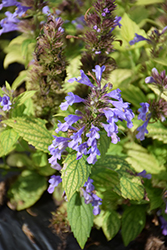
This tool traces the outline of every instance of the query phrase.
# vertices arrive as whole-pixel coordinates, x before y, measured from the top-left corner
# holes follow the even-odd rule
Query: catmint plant
[[[88,99],[83,99],[76,95],[72,93],[68,93],[68,96],[66,98],[66,102],[61,104],[60,106],[62,110],[66,110],[68,106],[77,103],[82,102],[84,105],[82,110],[76,110],[75,114],[70,114],[64,119],[66,123],[59,122],[56,131],[57,134],[60,131],[68,133],[68,129],[72,131],[72,135],[68,137],[62,137],[54,136],[53,144],[49,146],[49,150],[52,156],[49,161],[53,166],[57,165],[57,160],[61,160],[61,155],[67,147],[71,148],[77,152],[77,158],[75,159],[80,159],[84,155],[88,155],[87,162],[94,165],[97,160],[97,156],[100,155],[100,151],[98,149],[98,140],[100,137],[99,131],[103,129],[107,132],[107,136],[111,138],[111,142],[115,144],[121,139],[118,136],[118,128],[117,124],[118,120],[123,121],[124,119],[127,123],[127,127],[130,128],[133,126],[132,120],[134,116],[133,112],[129,107],[130,104],[126,102],[123,102],[119,89],[111,90],[111,86],[109,83],[102,86],[101,82],[102,78],[102,73],[105,69],[105,66],[100,67],[98,64],[92,71],[95,72],[96,80],[94,77],[89,71],[89,75],[95,80],[95,84],[92,83],[83,71],[81,69],[81,78],[74,78],[69,80],[69,82],[77,81],[79,83],[86,85],[90,87],[91,91],[87,98]]]

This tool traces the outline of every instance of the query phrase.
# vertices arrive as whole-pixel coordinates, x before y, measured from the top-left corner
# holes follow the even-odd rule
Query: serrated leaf
[[[124,212],[122,218],[122,235],[123,241],[126,247],[132,240],[133,240],[137,237],[142,230],[144,228],[146,219],[145,208],[142,206],[136,206],[130,205],[132,206],[128,207],[127,208]]]
[[[100,139],[98,141],[98,146],[99,144],[98,148],[101,154],[100,157],[103,158],[104,158],[106,154],[110,144],[111,144],[111,138],[106,135],[108,134],[104,131],[101,131],[100,134]]]
[[[133,169],[129,164],[123,157],[108,155],[106,155],[104,159],[99,159],[95,164],[93,168],[93,172],[94,171],[94,167],[97,168],[97,167],[100,168],[100,167],[104,169],[104,168],[109,169],[116,171],[119,175],[129,175],[129,171],[133,173],[135,173]]]
[[[102,228],[105,235],[108,241],[112,239],[118,232],[120,228],[121,222],[117,212],[113,210],[114,211],[108,211],[105,215],[103,221]]]
[[[136,200],[138,201],[143,199],[144,197],[144,188],[142,184],[141,183],[141,179],[138,177],[134,177],[128,178],[127,176],[123,176],[120,178],[120,182],[119,185],[115,186],[114,191],[118,193],[120,196],[121,194],[123,198],[132,200]]]
[[[160,141],[163,141],[163,143],[167,143],[167,128],[165,127],[160,123],[157,122],[153,124],[149,124],[147,128],[149,133],[145,136],[150,137],[152,137],[150,138],[156,139]]]
[[[19,134],[11,128],[7,128],[9,129],[3,130],[0,134],[0,157],[4,155],[6,155],[11,151],[14,149],[14,145],[17,141],[19,137]]]
[[[68,218],[71,228],[71,229],[81,248],[83,249],[88,237],[89,237],[91,229],[93,225],[93,208],[91,204],[85,204],[84,198],[82,197],[80,197],[80,193],[78,192],[76,192],[72,197],[70,201],[68,202],[67,207],[67,212]]]
[[[27,142],[35,147],[35,148],[48,153],[48,146],[51,145],[53,138],[50,132],[46,129],[45,125],[45,121],[38,118],[39,119],[24,117],[17,117],[14,119],[10,119],[2,121],[4,123],[13,128],[24,140],[29,141]]]
[[[133,104],[136,108],[139,108],[141,106],[140,103],[145,102],[147,101],[146,97],[143,93],[140,88],[139,88],[135,86],[131,85],[127,88],[124,88],[120,89],[122,90],[122,95],[123,99],[124,99],[129,102]]]
[[[96,187],[101,186],[99,187],[111,188],[111,189],[115,187],[119,182],[119,180],[118,173],[111,169],[108,169],[104,167],[97,166],[92,168],[91,178],[94,180],[95,184]]]
[[[76,159],[76,154],[69,154],[65,160],[64,162],[64,166],[62,170],[62,181],[63,187],[66,193],[68,201],[69,200],[70,200],[74,193],[79,190],[79,188],[83,186],[88,179],[89,176],[91,171],[91,165],[89,165],[86,161],[86,157],[83,156],[81,159],[77,160]]]
[[[14,105],[20,106],[18,105],[22,105],[25,101],[33,96],[36,92],[35,90],[30,90],[32,91],[26,91],[24,92],[14,99],[14,100],[16,104]]]
[[[24,170],[15,182],[16,183],[12,184],[8,192],[8,197],[9,195],[11,205],[14,205],[18,211],[29,207],[33,205],[41,196],[46,189],[47,187],[47,182],[44,176],[41,176],[35,172],[27,170]]]
[[[141,146],[134,143],[130,143],[125,145],[125,149],[126,147],[128,150],[127,152],[128,156],[126,159],[129,164],[137,171],[135,172],[140,172],[144,170],[146,170],[147,173],[153,174],[157,174],[164,170],[165,170],[165,168],[164,166],[160,166],[157,160],[153,155],[149,154],[147,150]]]
[[[142,186],[140,178],[134,176],[135,172],[134,171],[130,166],[123,158],[115,156],[108,155],[103,159],[105,160],[100,160],[96,162],[95,167],[102,167],[105,174],[105,168],[113,170],[117,175],[113,176],[113,180],[112,179],[112,175],[110,176],[108,172],[109,176],[105,175],[109,180],[111,176],[111,179],[109,185],[113,185],[111,184],[113,181],[114,186],[114,190],[117,194],[129,199],[135,200],[139,200],[143,199],[144,195],[144,187]],[[108,183],[107,181],[103,184],[107,187]],[[100,178],[104,178],[103,177],[102,171]],[[97,177],[94,175],[95,181]],[[93,173],[94,169],[92,172]]]

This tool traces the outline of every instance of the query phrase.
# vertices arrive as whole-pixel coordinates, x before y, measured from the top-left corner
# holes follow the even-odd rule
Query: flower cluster
[[[157,86],[160,90],[163,90],[164,87],[166,90],[167,86],[167,78],[165,69],[164,71],[163,71],[159,74],[156,68],[153,68],[152,71],[151,76],[150,76],[145,79],[145,83],[152,83]]]
[[[70,92],[66,98],[66,101],[59,106],[65,111],[71,104],[82,102],[84,105],[82,111],[76,110],[75,114],[71,114],[66,117],[64,123],[59,121],[58,126],[56,133],[60,132],[58,131],[66,132],[70,131],[71,135],[67,137],[62,137],[54,136],[54,139],[52,143],[48,148],[52,156],[49,161],[54,167],[58,165],[57,160],[61,160],[61,155],[67,147],[71,148],[77,152],[77,160],[81,158],[84,155],[88,155],[87,162],[94,165],[97,160],[97,155],[100,155],[100,152],[98,148],[98,140],[100,137],[100,129],[104,129],[107,133],[107,136],[111,138],[111,142],[115,144],[121,139],[118,136],[118,128],[117,124],[118,120],[123,121],[124,119],[127,123],[127,127],[130,128],[133,126],[132,121],[134,115],[131,109],[129,109],[129,103],[123,101],[121,97],[120,90],[118,89],[111,91],[111,84],[109,83],[102,86],[101,83],[102,73],[105,69],[105,66],[100,67],[98,64],[92,71],[95,72],[96,78],[96,85],[92,84],[92,83],[82,69],[81,72],[81,77],[77,78],[73,78],[68,81],[71,82],[76,81],[82,84],[89,86],[91,89],[91,91],[87,98],[88,99],[83,99],[76,95]],[[90,75],[94,78],[89,71]]]
[[[2,110],[5,111],[9,111],[11,108],[12,103],[10,101],[10,97],[6,95],[5,94],[2,98],[0,95],[0,105],[2,106]]]
[[[93,182],[93,180],[89,177],[87,182],[84,184],[85,190],[83,187],[82,189],[83,195],[85,199],[85,203],[87,204],[91,203],[94,208],[93,209],[93,213],[94,215],[98,215],[100,213],[100,209],[99,207],[102,203],[101,204],[102,199],[97,196],[94,192],[94,185],[92,184]]]
[[[52,175],[48,182],[50,183],[50,184],[47,190],[49,192],[47,193],[51,193],[50,194],[54,192],[54,189],[57,185],[58,187],[58,184],[62,182],[62,178],[59,176]]]
[[[20,23],[20,18],[25,14],[28,9],[30,9],[30,7],[24,6],[19,2],[14,0],[15,1],[7,0],[2,0],[2,4],[0,4],[0,11],[3,7],[16,6],[15,12],[14,13],[8,12],[10,11],[5,12],[6,18],[5,18],[0,21],[0,26],[3,28],[0,30],[0,34],[1,36],[3,32],[4,33],[14,31],[19,29],[18,26],[19,21]]]
[[[114,35],[112,31],[117,27],[115,26],[121,27],[120,21],[122,17],[114,16],[114,11],[116,7],[114,0],[106,0],[102,1],[98,0],[93,4],[93,8],[91,8],[86,12],[85,19],[86,25],[88,26],[84,35],[83,34],[83,39],[85,43],[86,50],[83,54],[81,60],[82,64],[81,69],[87,72],[91,67],[95,67],[95,65],[106,65],[106,70],[104,73],[105,77],[107,77],[115,67],[116,64],[114,59],[110,55],[113,50],[113,42],[115,39]]]
[[[141,141],[145,139],[145,133],[148,134],[147,126],[149,121],[151,117],[151,113],[148,114],[149,110],[149,104],[147,103],[140,103],[140,104],[142,107],[138,109],[138,110],[140,114],[138,116],[138,120],[142,119],[140,120],[144,121],[143,125],[137,128],[137,132],[138,130],[139,132],[136,136],[136,138],[141,140]]]

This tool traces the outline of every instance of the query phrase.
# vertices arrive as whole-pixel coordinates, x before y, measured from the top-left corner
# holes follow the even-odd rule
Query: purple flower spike
[[[81,145],[82,141],[82,137],[81,136],[85,128],[85,126],[84,126],[77,132],[72,134],[74,135],[70,136],[70,137],[72,140],[68,143],[68,147],[73,148],[71,149],[77,150],[78,148],[78,143],[80,143]]]
[[[146,129],[149,121],[148,119],[145,123],[144,121],[144,124],[136,129],[138,130],[136,131],[140,131],[139,132],[136,136],[137,139],[141,140],[141,141],[145,139],[145,136],[143,135],[148,134],[148,130]]]
[[[146,115],[149,110],[149,104],[147,103],[140,103],[140,104],[142,107],[137,110],[141,113],[138,115],[138,120],[140,120],[140,119],[144,121],[146,120]]]
[[[67,102],[61,103],[60,107],[62,111],[63,110],[67,110],[68,106],[70,105],[70,106],[74,104],[75,103],[85,102],[85,100],[77,95],[75,95],[71,92],[68,93],[68,96],[65,97],[66,101]]]
[[[80,70],[81,74],[81,79],[77,80],[79,83],[86,85],[92,88],[93,86],[94,88],[94,86],[86,75],[83,70]]]
[[[72,125],[72,124],[76,122],[83,117],[75,115],[70,114],[72,115],[68,115],[64,120],[67,122],[63,123],[59,122],[58,124],[58,128],[54,131],[57,133],[60,131],[65,132],[69,129],[76,129],[70,126]]]
[[[147,40],[145,41],[150,41],[150,40],[143,37],[144,36],[138,35],[136,32],[135,35],[134,39],[129,42],[130,45],[134,45],[134,44],[139,42],[142,41]]]
[[[12,102],[11,104],[9,96],[5,95],[4,96],[0,98],[0,105],[4,106],[3,107],[2,110],[5,111],[7,111],[11,109]]]
[[[19,20],[16,18],[16,14],[14,12],[13,14],[8,11],[6,13],[5,11],[6,18],[5,18],[0,21],[0,27],[1,25],[2,29],[0,29],[0,36],[3,33],[5,33],[13,31],[18,30],[17,22],[18,24]]]
[[[90,177],[88,177],[88,181],[86,183],[85,181],[84,187],[86,187],[86,192],[87,192],[91,193],[94,189],[94,185],[93,184],[92,185],[93,181]]]
[[[62,178],[60,176],[56,176],[55,175],[51,176],[51,177],[48,182],[50,183],[50,184],[47,190],[49,192],[47,193],[51,193],[50,194],[54,192],[54,189],[57,185],[58,187],[58,184],[62,182]]]
[[[121,99],[121,93],[120,95],[121,90],[119,89],[115,89],[117,90],[112,90],[112,91],[104,95],[109,97],[112,98],[119,100]]]
[[[0,10],[4,7],[17,6],[18,2],[14,0],[2,0],[2,4],[0,4]]]
[[[104,64],[101,68],[98,64],[97,66],[96,64],[95,69],[92,69],[93,72],[95,72],[97,81],[100,83],[101,82],[102,74],[105,69],[105,68]]]
[[[82,189],[84,198],[85,198],[85,203],[87,204],[92,203],[93,209],[93,213],[94,215],[98,215],[100,213],[100,209],[99,207],[102,203],[101,204],[102,199],[95,194],[94,191],[93,180],[89,177],[87,182],[84,185],[85,188],[86,186],[86,190],[85,191],[83,187]]]
[[[93,209],[93,213],[94,215],[98,215],[100,212],[100,208],[99,207],[102,203],[101,204],[102,199],[97,196],[97,195],[93,193],[92,196],[93,200],[92,205],[94,208]]]
[[[146,174],[146,171],[144,169],[143,171],[137,174],[137,176],[140,176],[144,178],[151,179],[152,177],[152,175],[150,174]]]
[[[100,137],[100,136],[98,132],[100,129],[96,127],[92,124],[90,131],[90,132],[85,135],[90,138],[87,140],[87,144],[88,146],[92,146],[92,144],[94,140],[95,139],[99,139]]]

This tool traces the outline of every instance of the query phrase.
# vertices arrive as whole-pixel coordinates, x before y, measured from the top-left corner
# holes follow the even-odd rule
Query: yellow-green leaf
[[[62,179],[63,187],[66,193],[68,201],[69,200],[70,200],[74,193],[79,190],[79,188],[83,186],[86,181],[87,181],[91,171],[91,165],[89,165],[86,161],[86,157],[83,156],[81,159],[77,160],[76,159],[76,154],[69,154],[67,158],[66,158],[64,162],[64,166],[62,170]]]
[[[112,211],[108,211],[105,215],[103,219],[103,221],[102,228],[105,235],[108,241],[112,239],[118,232],[120,228],[121,222],[117,212],[113,210]]]
[[[16,117],[15,119],[11,119],[5,120],[2,122],[13,128],[24,140],[29,141],[27,142],[35,147],[35,148],[45,152],[49,152],[48,150],[48,146],[51,145],[53,138],[50,132],[46,129],[45,125],[45,121],[38,118],[39,119],[24,117]]]
[[[0,157],[4,155],[6,155],[11,151],[14,149],[14,145],[17,141],[19,137],[19,134],[11,128],[7,128],[9,129],[3,130],[0,134]]]

